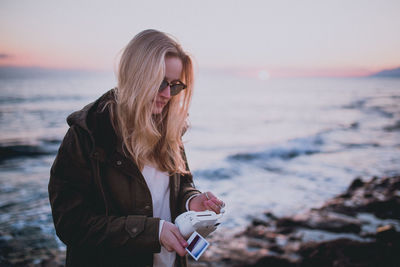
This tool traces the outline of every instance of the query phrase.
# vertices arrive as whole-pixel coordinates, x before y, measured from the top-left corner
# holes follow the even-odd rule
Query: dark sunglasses
[[[169,82],[164,79],[161,84],[159,88],[159,92],[163,91],[166,87],[170,86],[170,95],[173,96],[177,95],[181,91],[187,87],[184,83],[178,80],[178,81]]]

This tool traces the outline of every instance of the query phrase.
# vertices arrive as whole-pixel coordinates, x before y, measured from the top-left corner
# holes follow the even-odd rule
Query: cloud
[[[0,60],[3,59],[7,59],[12,57],[12,55],[8,54],[0,53]]]

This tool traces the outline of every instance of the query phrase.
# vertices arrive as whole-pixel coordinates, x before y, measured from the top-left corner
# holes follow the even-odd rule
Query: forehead
[[[165,60],[165,76],[167,79],[167,80],[171,81],[180,79],[183,67],[182,62],[179,57],[166,57]]]

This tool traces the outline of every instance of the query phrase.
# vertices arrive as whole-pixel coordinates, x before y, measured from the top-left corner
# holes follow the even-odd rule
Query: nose
[[[168,86],[164,88],[161,92],[159,92],[160,95],[166,98],[170,98],[171,97],[170,92],[170,85],[168,85]]]

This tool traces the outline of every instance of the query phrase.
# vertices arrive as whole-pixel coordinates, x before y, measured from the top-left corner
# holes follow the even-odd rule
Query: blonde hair
[[[112,116],[116,130],[122,140],[124,151],[128,153],[141,170],[145,164],[154,164],[162,171],[173,173],[188,173],[183,153],[183,146],[181,138],[187,126],[187,116],[193,90],[193,69],[191,57],[186,54],[176,40],[164,33],[154,30],[145,30],[136,35],[128,44],[123,51],[118,68],[118,86],[116,90],[116,104],[112,112]],[[165,76],[165,57],[178,57],[182,62],[181,80],[187,85],[186,89],[170,99],[161,114],[154,115],[152,113],[159,87]]]

